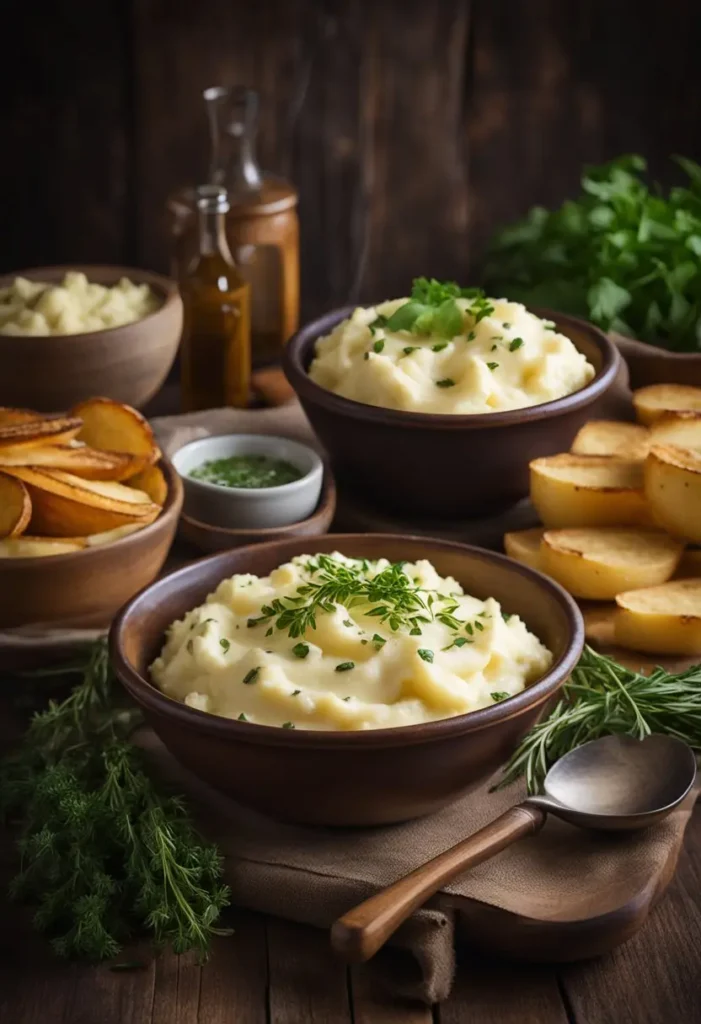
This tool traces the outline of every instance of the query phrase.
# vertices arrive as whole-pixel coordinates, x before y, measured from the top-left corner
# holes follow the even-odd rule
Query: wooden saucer
[[[307,519],[284,526],[264,529],[235,529],[212,526],[197,520],[183,513],[178,526],[178,538],[206,553],[211,553],[269,541],[280,540],[298,536],[316,536],[327,533],[334,518],[336,507],[336,486],[331,472],[326,469],[319,503],[314,513]]]

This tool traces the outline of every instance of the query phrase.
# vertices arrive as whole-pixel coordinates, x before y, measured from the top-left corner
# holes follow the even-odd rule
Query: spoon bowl
[[[543,809],[577,826],[602,830],[622,831],[649,827],[662,819],[681,802],[693,786],[696,776],[696,758],[689,746],[677,738],[661,734],[652,734],[642,740],[622,735],[612,735],[591,741],[576,748],[559,760],[549,771],[544,784],[545,795],[527,798],[526,803]]]

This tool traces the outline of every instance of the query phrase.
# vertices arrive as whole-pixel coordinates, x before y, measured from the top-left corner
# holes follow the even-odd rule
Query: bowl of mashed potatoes
[[[581,616],[572,599],[553,582],[501,555],[468,546],[423,538],[353,534],[295,539],[238,549],[195,563],[153,584],[121,611],[109,639],[117,674],[175,757],[205,781],[247,805],[278,818],[325,824],[365,825],[404,820],[436,810],[491,774],[507,757],[573,668],[584,644]]]
[[[584,321],[548,311],[529,310],[521,304],[419,278],[410,296],[366,307],[348,307],[323,316],[296,333],[284,350],[284,369],[322,443],[329,452],[339,479],[350,479],[368,501],[390,511],[435,517],[477,516],[512,505],[528,493],[528,460],[566,448],[580,426],[592,415],[592,406],[614,382],[620,357],[606,334]]]
[[[107,266],[41,267],[0,277],[0,405],[27,406],[44,412],[68,408],[97,394],[141,408],[162,385],[174,361],[182,329],[182,303],[175,283],[160,275],[137,269]]]

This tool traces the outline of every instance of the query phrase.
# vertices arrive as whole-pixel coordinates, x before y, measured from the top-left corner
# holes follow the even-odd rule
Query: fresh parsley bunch
[[[688,177],[686,186],[672,188],[667,195],[645,182],[646,161],[639,155],[626,155],[600,167],[586,169],[581,180],[582,194],[553,211],[535,206],[525,219],[499,232],[492,241],[483,277],[489,290],[530,305],[549,307],[588,318],[602,328],[681,351],[701,352],[701,167],[690,159],[675,158]]]
[[[422,277],[414,279],[410,299],[396,310],[390,317],[379,317],[370,327],[385,327],[391,331],[405,331],[418,335],[431,335],[451,339],[465,331],[466,315],[470,318],[470,327],[492,312],[493,308],[480,289],[472,288],[462,288],[454,282],[443,282]],[[457,304],[456,299],[468,299],[470,305],[464,310]]]
[[[94,647],[81,680],[68,698],[34,717],[20,750],[5,761],[0,772],[0,814],[20,823],[21,870],[11,884],[11,894],[34,905],[34,926],[49,933],[56,953],[96,960],[114,956],[130,936],[148,932],[158,944],[171,943],[176,953],[192,949],[205,957],[211,937],[224,931],[214,926],[228,898],[218,851],[199,837],[180,799],[154,784],[141,753],[128,740],[139,719],[138,712],[116,706],[112,693],[113,678],[104,641]]]

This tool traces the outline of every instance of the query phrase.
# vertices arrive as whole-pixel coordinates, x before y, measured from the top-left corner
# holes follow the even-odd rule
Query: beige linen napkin
[[[568,923],[595,918],[629,906],[628,916],[636,916],[671,876],[696,795],[655,828],[629,835],[586,832],[551,818],[538,836],[523,840],[450,883],[431,905],[418,911],[395,935],[392,950],[383,951],[385,974],[397,994],[431,1003],[445,998],[450,991],[455,963],[454,947],[458,929],[473,943],[539,959],[560,960],[600,952],[600,928],[577,935],[578,948],[564,936]],[[487,783],[437,814],[405,824],[369,829],[332,829],[281,824],[240,806],[212,790],[176,763],[151,733],[143,738],[163,774],[189,795],[202,827],[221,846],[233,904],[328,929],[336,918],[361,901],[490,822],[526,795],[521,783],[492,794]],[[531,953],[530,937],[538,933],[539,941]]]

